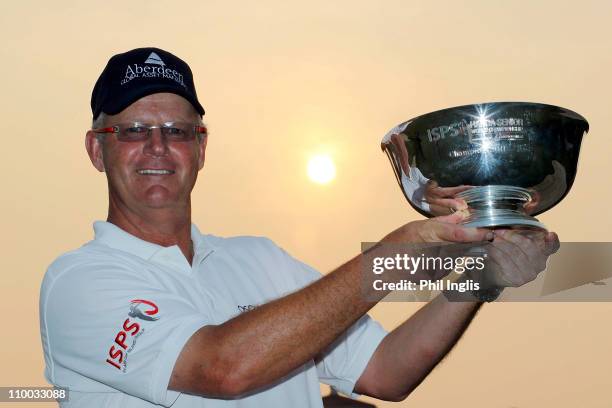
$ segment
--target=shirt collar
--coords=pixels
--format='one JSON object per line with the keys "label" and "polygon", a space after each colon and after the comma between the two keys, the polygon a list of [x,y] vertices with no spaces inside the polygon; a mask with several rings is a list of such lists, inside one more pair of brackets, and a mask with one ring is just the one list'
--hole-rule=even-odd
{"label": "shirt collar", "polygon": [[[93,226],[95,237],[95,241],[110,247],[116,249],[133,254],[147,260],[154,256],[157,253],[167,248],[163,246],[143,240],[125,231],[114,224],[104,221],[94,221]],[[191,227],[191,237],[194,249],[194,260],[197,255],[205,256],[214,249],[212,244],[202,235],[197,227],[192,222]]]}

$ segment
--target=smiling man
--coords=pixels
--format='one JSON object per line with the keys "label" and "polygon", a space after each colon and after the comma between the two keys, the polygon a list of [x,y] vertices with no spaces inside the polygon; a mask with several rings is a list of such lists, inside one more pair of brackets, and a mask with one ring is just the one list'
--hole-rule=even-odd
{"label": "smiling man", "polygon": [[[322,407],[318,382],[324,382],[349,395],[364,394],[387,400],[402,400],[418,385],[453,346],[485,299],[477,293],[467,302],[449,302],[441,295],[389,334],[365,314],[387,293],[361,293],[363,255],[359,255],[325,276],[297,260],[266,238],[248,237],[221,238],[201,233],[192,222],[190,195],[204,162],[208,134],[201,120],[204,110],[198,100],[190,69],[183,60],[158,48],[140,48],[112,57],[94,87],[92,96],[93,128],[86,133],[86,148],[94,168],[107,175],[109,201],[107,221],[94,222],[95,239],[59,257],[51,264],[42,283],[40,302],[41,333],[46,363],[45,375],[50,383],[70,389],[70,400],[60,403],[67,407],[145,407],[157,405],[179,407]],[[406,224],[386,236],[381,242],[502,242],[513,247],[512,256],[499,256],[505,282],[518,286],[536,277],[559,242],[553,233],[530,238],[507,230],[498,233],[459,226],[461,212],[449,216]]]}
{"label": "smiling man", "polygon": [[203,167],[206,144],[206,129],[201,123],[199,113],[185,98],[173,93],[156,93],[140,98],[117,114],[102,118],[114,126],[91,129],[86,138],[86,146],[92,162],[99,171],[107,173],[109,192],[109,209],[108,222],[118,225],[131,234],[161,245],[178,245],[183,248],[185,257],[191,262],[192,254],[190,231],[190,195],[196,181],[198,172]]}

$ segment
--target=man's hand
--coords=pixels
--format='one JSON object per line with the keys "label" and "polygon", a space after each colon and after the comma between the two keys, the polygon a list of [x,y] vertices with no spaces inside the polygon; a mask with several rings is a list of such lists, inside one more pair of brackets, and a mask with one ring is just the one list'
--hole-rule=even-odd
{"label": "man's hand", "polygon": [[459,224],[468,215],[467,211],[462,210],[449,215],[436,217],[430,219],[411,222],[397,229],[384,237],[381,243],[420,243],[443,242],[466,243],[472,242],[491,241],[494,237],[493,231],[487,229],[466,227]]}
{"label": "man's hand", "polygon": [[523,230],[497,229],[495,233],[495,238],[493,242],[485,247],[487,258],[485,271],[486,273],[485,282],[491,286],[502,287],[518,287],[534,280],[546,267],[549,257],[558,250],[560,245],[557,235],[553,232],[534,230]]}
{"label": "man's hand", "polygon": [[464,210],[468,208],[467,203],[462,199],[456,198],[456,195],[472,188],[472,186],[464,185],[453,187],[440,187],[435,180],[428,180],[425,190],[424,199],[429,205],[431,213],[437,216],[442,215],[447,215],[452,212]]}
{"label": "man's hand", "polygon": [[[547,261],[551,255],[558,251],[560,244],[556,233],[547,231],[527,229],[501,229],[471,228],[458,224],[468,215],[467,211],[458,211],[452,214],[409,223],[397,229],[383,238],[382,243],[431,243],[435,242],[458,243],[476,243],[480,248],[482,242],[482,250],[487,253],[486,268],[479,280],[489,287],[519,287],[535,279],[546,267]],[[447,252],[460,256],[458,251],[465,251],[462,246],[454,250],[452,246]]]}

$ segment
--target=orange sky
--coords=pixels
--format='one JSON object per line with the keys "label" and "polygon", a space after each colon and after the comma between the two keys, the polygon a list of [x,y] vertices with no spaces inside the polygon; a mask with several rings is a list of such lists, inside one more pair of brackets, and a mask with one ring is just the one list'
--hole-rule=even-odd
{"label": "orange sky", "polygon": [[[210,132],[206,163],[193,196],[193,218],[203,231],[220,235],[267,235],[294,255],[326,273],[359,251],[361,241],[377,240],[402,223],[421,218],[404,200],[385,155],[380,151],[380,139],[393,126],[413,116],[450,106],[488,101],[521,100],[554,104],[573,109],[590,120],[591,132],[585,137],[575,184],[565,201],[539,218],[558,233],[563,241],[610,241],[610,150],[609,127],[612,61],[612,3],[603,1],[560,2],[556,1],[378,2],[364,1],[254,2],[180,1],[81,2],[64,0],[53,2],[22,1],[5,3],[0,18],[0,33],[4,41],[0,50],[4,156],[0,163],[4,199],[0,202],[3,218],[0,303],[5,329],[0,350],[0,385],[43,385],[43,362],[38,329],[38,288],[47,265],[59,254],[92,238],[91,221],[106,218],[106,187],[104,177],[93,169],[84,151],[84,134],[90,123],[89,97],[95,81],[110,55],[140,46],[157,46],[176,53],[191,65]],[[381,406],[456,407],[609,407],[612,304],[487,304],[455,351],[405,403]],[[337,179],[327,186],[314,185],[306,178],[306,163],[310,155],[328,150],[337,164]],[[372,313],[390,330],[419,306],[395,303],[377,306]]]}

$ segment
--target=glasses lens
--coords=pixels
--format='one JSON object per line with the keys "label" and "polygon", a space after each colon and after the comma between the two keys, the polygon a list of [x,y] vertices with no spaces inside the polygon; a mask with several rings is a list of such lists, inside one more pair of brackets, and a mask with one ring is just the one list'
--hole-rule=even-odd
{"label": "glasses lens", "polygon": [[118,138],[121,141],[142,141],[147,139],[149,131],[149,127],[147,125],[136,123],[127,123],[123,124],[119,124],[118,127],[119,127]]}
{"label": "glasses lens", "polygon": [[193,124],[181,122],[166,123],[161,129],[169,141],[189,141],[194,139],[195,135],[195,127]]}

